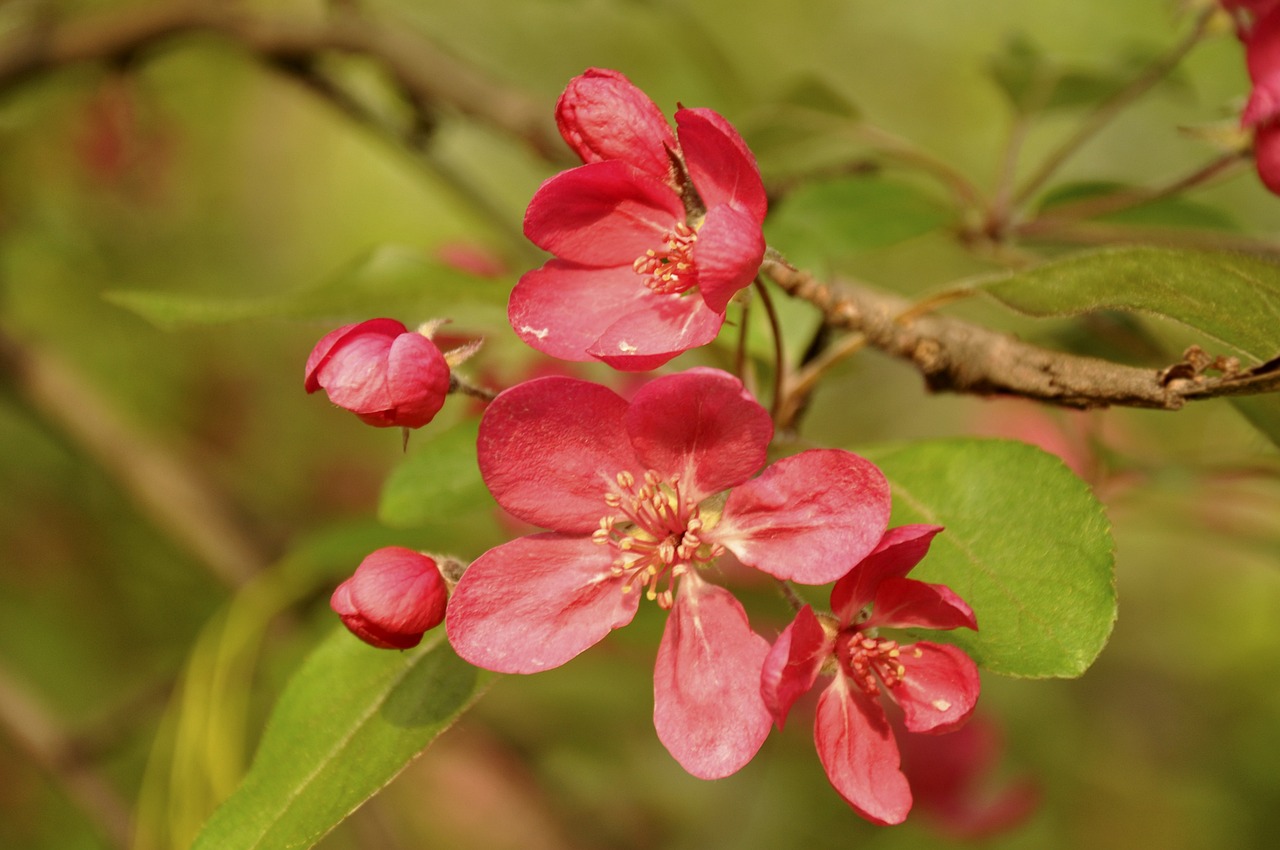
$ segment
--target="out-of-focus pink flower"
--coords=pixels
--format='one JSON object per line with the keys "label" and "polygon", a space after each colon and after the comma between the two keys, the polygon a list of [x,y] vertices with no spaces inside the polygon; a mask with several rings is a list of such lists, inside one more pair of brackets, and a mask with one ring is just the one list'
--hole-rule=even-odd
{"label": "out-of-focus pink flower", "polygon": [[1024,822],[1038,804],[1039,792],[1035,784],[1025,777],[1003,784],[996,784],[993,773],[1003,748],[998,728],[981,715],[975,715],[961,728],[944,735],[916,734],[897,728],[897,738],[902,758],[902,768],[914,796],[915,810],[922,815],[939,831],[959,840],[979,840],[1007,832]]}
{"label": "out-of-focus pink flower", "polygon": [[735,129],[722,117],[709,109],[678,109],[675,137],[650,98],[616,72],[593,69],[571,82],[556,110],[562,133],[587,164],[552,177],[537,190],[526,212],[524,230],[530,240],[557,258],[522,276],[511,295],[508,320],[528,345],[564,360],[600,360],[624,371],[653,369],[686,350],[708,343],[718,334],[729,300],[756,276],[766,247],[761,229],[768,203],[755,159]]}
{"label": "out-of-focus pink flower", "polygon": [[305,371],[305,389],[309,394],[323,387],[332,403],[353,412],[363,421],[373,426],[415,428],[429,423],[442,406],[450,386],[450,371],[443,355],[433,342],[421,333],[408,331],[405,325],[393,319],[380,318],[341,327],[329,333],[318,342],[308,359]]}
{"label": "out-of-focus pink flower", "polygon": [[500,672],[532,673],[560,666],[634,618],[642,594],[670,611],[655,667],[654,720],[658,736],[677,761],[696,777],[717,778],[733,773],[755,755],[772,722],[760,695],[759,673],[769,644],[751,630],[742,606],[729,591],[705,581],[702,574],[727,550],[745,564],[778,577],[816,584],[835,580],[849,561],[872,551],[887,525],[890,503],[887,481],[873,464],[845,450],[812,450],[780,460],[753,478],[764,464],[773,428],[769,415],[730,374],[710,369],[696,369],[651,380],[628,401],[604,386],[571,378],[545,377],[505,390],[487,409],[479,430],[478,457],[483,478],[499,504],[515,517],[551,531],[515,539],[483,554],[465,571],[450,602],[446,628],[456,652],[471,663]]}
{"label": "out-of-focus pink flower", "polygon": [[406,649],[417,645],[425,632],[444,621],[448,594],[446,586],[434,559],[403,547],[386,547],[375,551],[361,562],[352,576],[337,587],[331,597],[330,605],[351,632],[370,645],[381,648]]}
{"label": "out-of-focus pink flower", "polygon": [[1280,194],[1280,133],[1276,132],[1280,124],[1280,0],[1223,0],[1223,7],[1236,18],[1238,36],[1244,44],[1247,68],[1252,84],[1250,95],[1241,117],[1241,127],[1254,129],[1254,151],[1256,167],[1261,181],[1273,193]]}
{"label": "out-of-focus pink flower", "polygon": [[905,646],[877,634],[881,628],[977,629],[972,610],[947,587],[904,578],[923,557],[939,526],[912,525],[889,529],[875,549],[835,584],[831,596],[832,615],[817,615],[807,604],[782,632],[766,658],[762,674],[762,696],[780,728],[794,703],[826,673],[834,677],[819,697],[814,732],[817,751],[829,779],[839,793],[860,815],[878,824],[902,823],[912,805],[912,791],[899,765],[899,747],[879,696],[886,695],[903,711],[903,723],[909,732],[937,734],[955,729],[967,720],[977,702],[980,686],[976,664],[959,648],[923,641]]}
{"label": "out-of-focus pink flower", "polygon": [[446,265],[477,277],[492,279],[500,278],[508,273],[507,264],[500,255],[485,246],[469,242],[451,242],[439,246],[435,253],[437,258]]}

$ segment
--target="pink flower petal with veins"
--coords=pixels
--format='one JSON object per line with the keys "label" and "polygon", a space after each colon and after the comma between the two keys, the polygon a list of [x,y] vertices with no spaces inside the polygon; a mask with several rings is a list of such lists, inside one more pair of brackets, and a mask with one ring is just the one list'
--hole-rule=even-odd
{"label": "pink flower petal with veins", "polygon": [[637,391],[623,419],[633,447],[642,465],[668,475],[679,474],[683,491],[696,500],[744,482],[765,463],[773,431],[772,420],[762,406],[747,393],[741,381],[727,373],[709,368],[697,368],[655,379]]}
{"label": "pink flower petal with veins", "polygon": [[977,624],[972,609],[947,586],[939,584],[931,584],[912,579],[892,577],[884,580],[877,589],[872,614],[865,623],[864,627],[897,628],[925,628],[937,630],[947,630],[963,627],[976,630]]}
{"label": "pink flower petal with veins", "polygon": [[906,675],[889,693],[904,712],[904,724],[909,731],[937,733],[949,731],[963,724],[974,710],[980,690],[980,681],[976,663],[957,647],[927,642],[902,647],[898,660],[906,670]]}
{"label": "pink flower petal with veins", "polygon": [[614,486],[616,474],[625,470],[642,477],[622,424],[627,402],[607,387],[558,375],[523,382],[501,393],[484,412],[477,440],[477,457],[482,478],[499,504],[518,518],[542,527],[562,532],[591,533],[609,511],[603,497]]}
{"label": "pink flower petal with veins", "polygon": [[851,686],[843,676],[837,676],[819,697],[814,729],[816,749],[830,782],[846,801],[865,818],[881,825],[897,824],[905,820],[912,804],[912,795],[906,779],[899,767],[899,751],[891,728],[882,708],[855,686]]}
{"label": "pink flower petal with veins", "polygon": [[657,178],[665,180],[672,166],[667,150],[676,148],[675,136],[661,111],[648,96],[619,71],[589,67],[585,72],[571,81],[557,102],[556,121],[562,137],[585,163],[614,159],[625,161]]}
{"label": "pink flower petal with veins", "polygon": [[690,177],[707,209],[724,204],[733,205],[748,214],[758,225],[764,220],[767,210],[767,199],[757,163],[746,144],[730,123],[713,110],[702,108],[681,108],[675,115],[680,143]]}
{"label": "pink flower petal with veins", "polygon": [[648,250],[662,246],[677,223],[685,220],[684,204],[670,186],[621,161],[609,160],[585,165],[562,172],[546,180],[535,193],[527,208],[524,221],[524,232],[532,242],[563,260],[584,265],[606,267],[629,266]]}
{"label": "pink flower petal with veins", "polygon": [[697,271],[699,292],[710,309],[723,313],[734,294],[751,284],[759,270],[766,247],[760,223],[738,208],[728,205],[718,205],[708,210],[693,248],[693,259]]}
{"label": "pink flower petal with veins", "polygon": [[387,346],[395,336],[407,332],[406,326],[396,320],[381,318],[342,326],[328,333],[318,342],[309,356],[305,368],[305,378],[304,387],[307,393],[313,393],[321,388],[318,378],[318,371],[331,359],[334,349],[353,329],[360,327],[364,333],[371,336],[379,334],[388,338]]}
{"label": "pink flower petal with veins", "polygon": [[742,606],[728,590],[704,582],[692,572],[681,579],[680,589],[667,622],[655,665],[654,722],[658,737],[671,754],[691,775],[706,779],[722,778],[736,772],[754,756],[767,736],[772,722],[760,694],[759,673],[770,645],[751,630]]}
{"label": "pink flower petal with veins", "polygon": [[805,605],[775,641],[763,665],[761,679],[762,697],[779,729],[783,728],[787,716],[794,703],[815,684],[824,663],[834,650],[834,639],[825,631],[810,605]]}
{"label": "pink flower petal with veins", "polygon": [[836,582],[831,594],[831,605],[842,626],[850,625],[862,609],[874,601],[878,584],[887,578],[904,576],[922,560],[929,548],[933,537],[943,529],[939,526],[921,525],[907,525],[889,529],[871,553]]}
{"label": "pink flower petal with veins", "polygon": [[653,292],[645,287],[635,278],[638,290],[644,294],[637,301],[637,308],[618,316],[587,349],[587,354],[621,371],[645,371],[657,368],[685,351],[708,343],[715,339],[724,321],[724,316],[709,309],[699,298]]}
{"label": "pink flower petal with veins", "polygon": [[767,468],[763,474],[730,492],[721,520],[705,537],[729,548],[743,563],[780,578],[807,584],[825,584],[845,574],[851,561],[856,561],[872,551],[884,533],[890,513],[890,494],[887,480],[874,464],[848,451],[834,450],[810,450],[783,459]]}
{"label": "pink flower petal with veins", "polygon": [[467,568],[450,598],[446,623],[448,638],[456,652],[468,662],[497,672],[532,673],[558,667],[603,639],[610,631],[631,622],[639,605],[639,591],[622,592],[623,579],[610,574],[614,555],[610,548],[594,544],[590,537],[540,534],[519,538],[489,550]]}

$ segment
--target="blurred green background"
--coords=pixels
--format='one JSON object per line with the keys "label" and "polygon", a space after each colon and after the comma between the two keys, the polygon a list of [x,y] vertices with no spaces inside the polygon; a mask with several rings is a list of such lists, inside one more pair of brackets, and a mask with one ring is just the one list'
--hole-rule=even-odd
{"label": "blurred green background", "polygon": [[[6,351],[0,405],[0,847],[13,848],[183,847],[211,807],[234,787],[287,674],[334,623],[327,594],[370,548],[395,542],[472,558],[509,534],[484,503],[413,529],[389,529],[376,518],[382,480],[403,459],[398,432],[374,430],[302,391],[302,366],[313,342],[334,325],[366,316],[336,308],[323,318],[151,322],[126,305],[153,294],[222,299],[282,298],[341,276],[386,244],[425,262],[459,241],[505,256],[512,272],[450,296],[451,332],[489,339],[467,373],[494,386],[520,378],[535,363],[507,331],[502,306],[516,274],[538,261],[517,238],[525,202],[557,165],[445,105],[424,153],[404,150],[225,38],[191,33],[166,40],[120,64],[78,63],[10,83],[0,90],[0,324]],[[1100,661],[1079,681],[1026,682],[986,677],[980,712],[1001,729],[1006,746],[995,781],[1032,777],[1040,805],[1017,827],[979,843],[989,847],[1266,848],[1280,829],[1280,480],[1277,450],[1224,402],[1199,403],[1177,414],[1125,411],[1070,415],[1015,403],[927,395],[913,370],[871,352],[850,360],[819,390],[802,435],[815,443],[847,446],[974,432],[1065,444],[1108,507],[1115,529],[1121,619]],[[885,130],[911,140],[987,188],[994,183],[1012,117],[987,67],[1020,34],[1064,66],[1107,70],[1167,50],[1190,26],[1168,0],[1071,0],[878,3],[850,0],[473,0],[467,3],[363,0],[352,5],[551,109],[566,80],[592,64],[622,70],[663,106],[712,106],[743,128],[769,181],[784,181],[852,159],[847,137],[782,123],[770,107],[799,86],[820,85]],[[712,784],[685,776],[652,735],[650,674],[662,618],[647,609],[632,627],[562,669],[530,678],[507,677],[381,795],[323,842],[325,848],[937,847],[953,843],[922,815],[893,830],[867,826],[827,787],[803,721],[774,736],[741,774]],[[1067,164],[1058,180],[1157,184],[1192,170],[1214,151],[1182,128],[1232,122],[1249,87],[1238,42],[1225,30],[1196,48],[1170,81],[1140,101]],[[945,232],[821,242],[822,224],[786,214],[782,200],[775,246],[823,274],[847,274],[910,297],[994,266]],[[958,312],[1050,344],[1082,347],[1138,362],[1179,350],[1180,332],[1153,321],[1031,323],[972,302]],[[1280,233],[1280,203],[1246,170],[1193,196],[1234,233],[1268,239]],[[0,55],[12,55],[35,28],[127,16],[146,3],[13,1],[0,4]],[[329,68],[394,128],[405,112],[371,64],[335,56]],[[1023,173],[1072,129],[1082,111],[1064,108],[1037,119],[1027,137]],[[332,10],[311,0],[258,0],[235,5],[270,20],[317,21]],[[454,397],[439,420],[409,440],[409,458],[474,409]],[[947,201],[932,185],[902,176],[919,193]],[[813,321],[804,307],[787,311],[798,329]],[[726,362],[726,349],[679,361]],[[208,501],[179,501],[187,485]],[[393,314],[410,325],[431,315]]]}

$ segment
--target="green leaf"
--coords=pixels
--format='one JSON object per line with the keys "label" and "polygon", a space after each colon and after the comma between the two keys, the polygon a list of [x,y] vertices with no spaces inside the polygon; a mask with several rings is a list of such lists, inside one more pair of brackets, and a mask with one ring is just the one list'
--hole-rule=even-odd
{"label": "green leaf", "polygon": [[1017,34],[1006,40],[1002,51],[988,62],[987,71],[1016,111],[1023,114],[1078,107],[1098,103],[1117,92],[1154,59],[1151,51],[1141,49],[1130,49],[1109,67],[1093,68],[1071,67],[1060,63],[1048,56],[1024,34]]}
{"label": "green leaf", "polygon": [[949,586],[974,609],[979,625],[977,633],[964,629],[920,636],[949,641],[965,649],[980,665],[993,672],[1020,677],[1073,677],[1082,674],[1099,654],[1110,635],[1116,616],[1112,539],[1103,508],[1087,486],[1056,457],[1030,445],[1008,440],[948,439],[864,452],[883,469],[893,489],[893,524],[926,523],[946,526],[911,577]]}
{"label": "green leaf", "polygon": [[382,490],[378,510],[379,519],[391,527],[410,528],[454,521],[494,503],[480,475],[477,462],[476,445],[479,424],[477,418],[463,422],[435,436],[400,464],[387,479]]}
{"label": "green leaf", "polygon": [[167,331],[192,326],[267,319],[321,319],[336,323],[361,320],[377,316],[399,316],[409,324],[443,315],[457,320],[489,323],[501,314],[510,290],[509,282],[474,277],[428,257],[418,249],[392,245],[376,248],[320,285],[280,295],[258,298],[230,298],[180,293],[141,291],[117,291],[104,294],[106,300],[131,310]]}
{"label": "green leaf", "polygon": [[[1099,220],[1131,225],[1188,227],[1223,230],[1239,230],[1238,226],[1231,216],[1220,208],[1178,196],[1172,196],[1122,210],[1091,217]],[[1040,212],[1052,212],[1056,207],[1133,190],[1134,187],[1111,181],[1082,181],[1059,186],[1045,196],[1040,206]]]}
{"label": "green leaf", "polygon": [[827,257],[853,254],[890,245],[933,231],[951,220],[951,212],[932,196],[911,184],[874,177],[855,177],[808,184],[788,195],[773,213],[765,226],[768,242],[790,257],[806,253]]}
{"label": "green leaf", "polygon": [[457,658],[447,643],[439,628],[418,647],[401,653],[367,646],[339,628],[314,651],[291,681],[274,710],[252,766],[238,790],[210,817],[193,845],[194,850],[237,850],[310,847],[393,778],[425,747],[444,730],[477,698],[491,678]]}

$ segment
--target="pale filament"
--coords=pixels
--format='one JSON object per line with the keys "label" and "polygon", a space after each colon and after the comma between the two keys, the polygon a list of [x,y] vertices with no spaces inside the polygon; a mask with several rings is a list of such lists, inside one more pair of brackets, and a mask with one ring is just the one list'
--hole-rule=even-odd
{"label": "pale filament", "polygon": [[[879,693],[881,684],[891,689],[905,679],[907,671],[900,660],[903,649],[895,640],[877,638],[855,631],[846,641],[844,647],[847,654],[843,660],[845,673],[868,695],[873,696]],[[919,658],[920,650],[914,649],[914,655]]]}
{"label": "pale filament", "polygon": [[648,249],[645,254],[634,261],[633,266],[635,272],[645,278],[645,285],[654,291],[663,294],[679,294],[691,289],[697,282],[693,267],[692,249],[697,237],[695,231],[683,222],[678,222],[673,231],[666,234],[666,243],[663,249]]}

